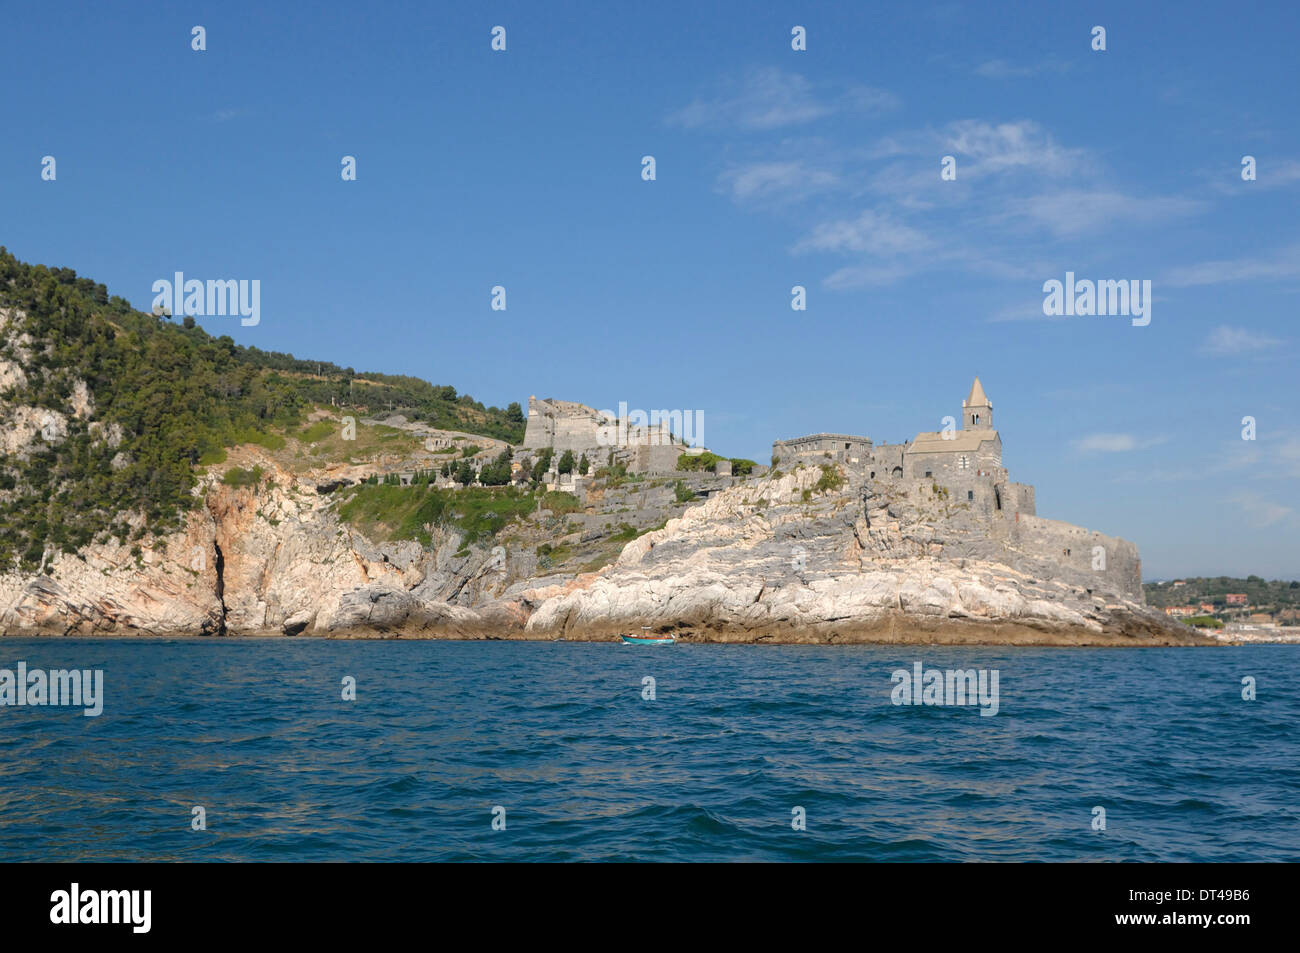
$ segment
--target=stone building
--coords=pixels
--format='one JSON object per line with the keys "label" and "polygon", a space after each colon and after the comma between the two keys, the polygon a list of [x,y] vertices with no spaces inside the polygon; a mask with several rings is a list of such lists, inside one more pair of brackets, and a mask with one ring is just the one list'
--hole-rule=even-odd
{"label": "stone building", "polygon": [[772,452],[782,469],[798,464],[838,463],[864,483],[868,494],[888,494],[892,486],[916,496],[939,498],[960,513],[960,523],[974,527],[1000,550],[1011,549],[1024,558],[1026,566],[1036,566],[1086,588],[1118,592],[1143,601],[1138,550],[1132,543],[1065,523],[1037,517],[1034,486],[1011,481],[1002,461],[1002,441],[994,425],[993,406],[977,377],[962,404],[959,429],[919,433],[905,445],[874,444],[868,437],[822,433],[774,442]]}
{"label": "stone building", "polygon": [[527,452],[551,448],[558,455],[569,449],[576,456],[585,452],[595,467],[605,465],[612,453],[613,459],[626,465],[630,471],[640,473],[663,473],[675,471],[678,457],[689,449],[670,428],[671,414],[658,415],[633,414],[623,418],[576,402],[530,397],[523,449]]}
{"label": "stone building", "polygon": [[902,483],[931,484],[945,489],[952,500],[963,501],[989,516],[996,514],[1035,514],[1034,487],[1009,481],[1009,474],[1003,466],[1001,437],[994,427],[993,407],[977,376],[962,406],[960,429],[919,433],[908,444],[877,446],[866,436],[820,433],[773,443],[772,453],[782,464],[832,462],[863,468],[868,479]]}
{"label": "stone building", "polygon": [[872,449],[872,440],[862,436],[839,434],[819,433],[773,443],[772,456],[779,462],[792,461],[801,458],[813,457],[840,463],[857,464],[868,458]]}

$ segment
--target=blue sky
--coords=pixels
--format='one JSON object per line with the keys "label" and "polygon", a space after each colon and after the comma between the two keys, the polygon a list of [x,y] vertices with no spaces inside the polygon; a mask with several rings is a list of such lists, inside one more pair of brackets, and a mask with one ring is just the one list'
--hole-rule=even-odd
{"label": "blue sky", "polygon": [[[900,442],[956,414],[976,372],[992,400],[1012,478],[1036,484],[1039,513],[1137,541],[1148,578],[1225,573],[1300,578],[1300,451],[1296,313],[1300,298],[1300,91],[1296,55],[1300,8],[1290,3],[887,4],[324,3],[273,10],[227,2],[141,5],[69,4],[7,20],[0,38],[0,75],[8,92],[0,149],[0,242],[23,260],[73,267],[148,310],[154,280],[172,275],[261,280],[261,324],[211,317],[203,325],[247,344],[450,384],[492,405],[550,396],[606,407],[701,410],[710,448],[766,461],[772,439],[826,430]],[[1122,316],[1044,317],[1042,284],[1069,271],[1082,278],[1151,280],[1154,300],[1148,327]],[[490,311],[490,288],[506,286],[507,311]],[[340,180],[342,156],[357,157],[357,181]],[[807,311],[790,310],[793,285],[807,287]],[[207,51],[190,50],[193,25],[206,27]],[[1242,156],[1257,158],[1257,181],[1241,180]],[[507,51],[489,49],[494,25],[506,27]],[[657,180],[641,180],[641,156],[656,157]],[[956,157],[956,181],[939,179],[943,155]],[[792,26],[807,28],[807,50],[791,50]],[[57,180],[41,181],[43,156],[56,157]],[[1091,50],[1093,26],[1105,26],[1107,51]],[[1257,440],[1241,440],[1243,416],[1257,419]]]}

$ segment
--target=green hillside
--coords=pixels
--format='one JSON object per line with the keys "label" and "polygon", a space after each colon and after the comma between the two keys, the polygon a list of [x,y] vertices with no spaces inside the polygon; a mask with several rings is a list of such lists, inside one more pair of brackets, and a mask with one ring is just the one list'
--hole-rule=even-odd
{"label": "green hillside", "polygon": [[[1216,616],[1231,620],[1255,614],[1267,615],[1280,622],[1293,622],[1300,611],[1300,582],[1284,580],[1269,581],[1258,576],[1252,575],[1244,579],[1229,577],[1190,577],[1174,581],[1144,583],[1147,604],[1157,608],[1192,605],[1209,604],[1214,606]],[[1247,595],[1247,606],[1228,606],[1226,596],[1230,593]]]}
{"label": "green hillside", "polygon": [[[302,425],[304,412],[316,403],[333,404],[361,415],[391,410],[436,426],[522,442],[525,420],[517,402],[504,409],[487,407],[452,388],[405,376],[354,373],[353,369],[238,345],[228,336],[212,337],[190,318],[176,321],[139,312],[104,287],[67,269],[25,264],[0,246],[0,308],[25,312],[24,321],[11,321],[0,337],[0,361],[16,362],[27,381],[0,394],[0,409],[24,406],[54,410],[67,417],[67,437],[47,442],[39,432],[26,452],[0,458],[0,568],[39,568],[49,546],[69,552],[112,534],[125,540],[177,527],[182,510],[198,502],[191,496],[197,465],[219,459],[222,448],[243,442],[274,442],[276,432]],[[76,381],[87,383],[95,404],[87,420],[68,413]],[[120,445],[110,447],[102,429],[114,425],[122,430]],[[133,512],[144,516],[144,524],[131,532],[124,518]],[[24,332],[33,342],[25,349],[14,341]]]}

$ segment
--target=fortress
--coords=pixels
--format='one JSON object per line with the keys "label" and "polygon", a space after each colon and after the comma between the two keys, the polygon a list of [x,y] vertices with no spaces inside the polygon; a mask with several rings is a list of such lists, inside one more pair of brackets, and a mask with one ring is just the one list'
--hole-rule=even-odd
{"label": "fortress", "polygon": [[[977,377],[961,404],[960,425],[936,432],[920,432],[907,444],[876,444],[864,435],[818,433],[772,443],[772,467],[787,472],[799,465],[837,464],[860,490],[867,511],[888,510],[887,525],[898,523],[893,514],[908,507],[921,513],[932,534],[924,540],[912,536],[905,549],[948,559],[986,560],[1009,566],[1028,577],[1097,594],[1119,596],[1143,604],[1139,552],[1133,543],[1037,515],[1034,486],[1012,481],[1002,461],[1002,440],[994,425],[994,408]],[[673,474],[681,454],[701,452],[685,445],[669,426],[670,415],[635,413],[625,420],[579,403],[530,397],[524,450],[584,453],[599,466],[610,457],[637,473]],[[718,479],[730,481],[729,470],[719,470]]]}
{"label": "fortress", "polygon": [[993,407],[977,376],[961,409],[962,429],[920,433],[908,444],[875,446],[868,437],[837,434],[816,434],[772,443],[773,465],[830,461],[865,470],[868,479],[901,483],[934,484],[946,489],[953,500],[965,502],[988,517],[1015,518],[1016,514],[1035,515],[1034,487],[1009,481],[1009,473],[1002,465],[1001,435],[993,428]]}
{"label": "fortress", "polygon": [[551,448],[558,454],[568,450],[577,455],[585,452],[599,464],[603,464],[612,452],[614,461],[626,464],[630,471],[644,473],[665,473],[675,471],[678,457],[691,451],[669,427],[674,415],[666,412],[656,412],[651,415],[636,412],[623,419],[576,402],[530,397],[523,450],[537,450]]}
{"label": "fortress", "polygon": [[1034,486],[1011,481],[1002,463],[1001,435],[994,429],[993,407],[977,376],[961,409],[961,429],[919,433],[908,444],[875,446],[866,436],[820,433],[772,443],[773,467],[835,462],[863,483],[867,499],[905,495],[914,500],[937,499],[953,510],[942,530],[944,555],[998,559],[1039,577],[1144,602],[1138,548],[1130,542],[1036,515]]}

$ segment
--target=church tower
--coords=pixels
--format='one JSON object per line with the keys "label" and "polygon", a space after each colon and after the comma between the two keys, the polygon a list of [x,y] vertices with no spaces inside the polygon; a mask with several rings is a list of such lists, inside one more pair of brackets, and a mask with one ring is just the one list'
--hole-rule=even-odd
{"label": "church tower", "polygon": [[962,426],[964,430],[993,430],[993,406],[986,396],[978,377],[976,377],[968,397],[963,403]]}

